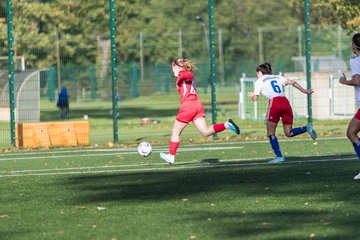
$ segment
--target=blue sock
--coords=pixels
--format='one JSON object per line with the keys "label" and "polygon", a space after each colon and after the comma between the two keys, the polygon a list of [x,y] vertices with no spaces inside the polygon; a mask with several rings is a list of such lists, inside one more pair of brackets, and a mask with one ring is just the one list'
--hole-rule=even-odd
{"label": "blue sock", "polygon": [[353,142],[354,149],[359,159],[360,159],[360,140],[358,139],[356,140],[355,140],[354,144]]}
{"label": "blue sock", "polygon": [[306,131],[306,126],[302,126],[302,127],[293,128],[290,132],[291,133],[291,137],[293,137],[297,135],[305,133],[307,130]]}
{"label": "blue sock", "polygon": [[275,135],[273,134],[268,136],[270,141],[271,146],[273,150],[277,157],[282,157],[282,153],[281,153],[278,141]]}

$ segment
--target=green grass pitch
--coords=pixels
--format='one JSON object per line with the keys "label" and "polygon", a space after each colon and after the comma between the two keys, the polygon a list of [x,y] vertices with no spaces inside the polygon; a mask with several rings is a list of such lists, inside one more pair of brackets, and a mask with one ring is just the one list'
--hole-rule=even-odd
{"label": "green grass pitch", "polygon": [[66,150],[1,152],[0,157],[0,239],[184,239],[353,239],[357,239],[360,215],[359,204],[359,183],[352,179],[360,170],[360,163],[352,150],[351,144],[344,138],[321,138],[316,141],[305,139],[286,139],[279,141],[288,162],[281,164],[271,165],[266,163],[274,156],[267,141],[246,141],[232,142],[216,141],[181,145],[175,165],[166,165],[159,157],[159,152],[165,150],[167,146],[153,144],[153,154],[144,159],[136,154],[136,146],[126,148],[83,148]]}

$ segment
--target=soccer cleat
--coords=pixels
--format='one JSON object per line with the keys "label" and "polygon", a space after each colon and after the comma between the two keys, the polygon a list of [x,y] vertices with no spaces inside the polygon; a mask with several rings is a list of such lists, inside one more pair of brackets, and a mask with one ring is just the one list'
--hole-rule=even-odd
{"label": "soccer cleat", "polygon": [[275,159],[268,161],[268,163],[273,164],[280,163],[285,161],[285,158],[283,157],[276,157]]}
{"label": "soccer cleat", "polygon": [[354,177],[354,180],[360,180],[360,173],[358,174]]}
{"label": "soccer cleat", "polygon": [[317,136],[317,134],[315,130],[313,128],[311,123],[309,123],[306,125],[306,129],[309,134],[313,140],[316,140]]}
{"label": "soccer cleat", "polygon": [[237,134],[240,134],[240,130],[238,126],[234,123],[232,119],[228,119],[225,124],[225,126],[226,128],[231,130]]}
{"label": "soccer cleat", "polygon": [[174,162],[174,155],[162,153],[161,151],[160,156],[165,162],[166,162],[170,164],[173,164]]}

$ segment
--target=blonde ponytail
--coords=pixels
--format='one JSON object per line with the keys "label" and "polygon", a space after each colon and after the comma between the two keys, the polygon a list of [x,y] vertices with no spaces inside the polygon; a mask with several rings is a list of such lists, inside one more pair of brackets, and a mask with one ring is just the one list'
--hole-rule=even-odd
{"label": "blonde ponytail", "polygon": [[181,58],[177,58],[175,59],[174,59],[173,63],[178,66],[183,68],[183,69],[192,73],[196,70],[196,67],[190,60]]}

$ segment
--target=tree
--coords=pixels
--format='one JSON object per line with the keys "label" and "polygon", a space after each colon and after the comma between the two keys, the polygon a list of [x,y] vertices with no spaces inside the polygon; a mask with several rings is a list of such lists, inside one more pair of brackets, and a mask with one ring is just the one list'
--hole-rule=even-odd
{"label": "tree", "polygon": [[359,31],[360,21],[360,5],[358,0],[332,0],[326,1],[322,0],[318,0],[314,6],[318,11],[326,14],[319,15],[319,22],[326,23],[332,23],[337,24],[350,31]]}

